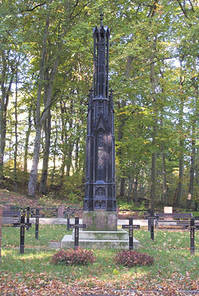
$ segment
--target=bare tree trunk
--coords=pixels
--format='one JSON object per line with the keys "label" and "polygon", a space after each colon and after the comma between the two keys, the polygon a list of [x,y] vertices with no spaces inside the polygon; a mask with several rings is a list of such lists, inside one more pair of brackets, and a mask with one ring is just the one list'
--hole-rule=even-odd
{"label": "bare tree trunk", "polygon": [[[59,52],[53,63],[52,69],[48,69],[45,62],[46,58],[48,29],[49,27],[49,16],[47,16],[46,23],[43,40],[42,55],[40,66],[40,79],[37,96],[36,119],[36,135],[34,145],[33,159],[32,168],[30,174],[28,189],[28,194],[31,196],[35,196],[37,183],[38,165],[39,161],[39,157],[41,137],[41,133],[42,125],[45,121],[48,116],[49,111],[52,103],[52,94],[53,84],[58,65],[59,57]],[[46,83],[44,86],[45,96],[44,100],[45,108],[42,114],[40,114],[41,96],[41,92],[43,87],[43,83],[44,79]],[[45,72],[45,70],[49,70],[49,73]],[[46,82],[45,77],[47,80]]]}
{"label": "bare tree trunk", "polygon": [[135,204],[138,200],[138,174],[137,172],[133,182],[133,202],[135,202]]}
{"label": "bare tree trunk", "polygon": [[56,166],[56,162],[57,148],[58,134],[57,125],[57,121],[55,118],[55,130],[56,128],[55,135],[54,147],[53,160],[53,167],[51,177],[51,184],[53,184],[55,175]]}
{"label": "bare tree trunk", "polygon": [[75,171],[76,173],[79,169],[79,138],[77,138],[75,142]]}
{"label": "bare tree trunk", "polygon": [[[183,129],[183,125],[184,107],[184,98],[183,87],[184,79],[181,74],[180,79],[180,98],[179,117],[179,129],[180,133],[179,148],[179,171],[178,184],[177,188],[176,201],[174,201],[174,205],[177,206],[179,206],[182,199],[182,197],[183,191],[182,193],[183,185],[184,167],[184,138],[182,134]],[[181,62],[181,68],[182,66],[182,60]]]}
{"label": "bare tree trunk", "polygon": [[38,170],[39,154],[40,150],[41,132],[41,126],[38,125],[36,129],[36,135],[34,141],[34,147],[32,165],[28,186],[28,195],[34,197],[36,193],[37,179]]}
{"label": "bare tree trunk", "polygon": [[14,184],[15,182],[14,188],[15,186],[15,191],[17,191],[17,163],[18,147],[18,110],[17,112],[18,104],[18,74],[16,70],[16,80],[15,97],[15,104],[14,108],[15,120],[15,141],[14,158]]}
{"label": "bare tree trunk", "polygon": [[[0,109],[0,181],[3,177],[3,169],[4,157],[6,138],[6,129],[7,109],[8,103],[14,76],[14,69],[12,69],[12,73],[10,73],[10,75],[9,82],[7,77],[5,77],[9,75],[6,73],[7,69],[7,59],[9,59],[8,55],[7,57],[4,51],[1,52],[2,62],[1,85],[1,90]],[[6,85],[7,83],[7,87],[6,89]]]}
{"label": "bare tree trunk", "polygon": [[26,132],[25,141],[24,156],[24,173],[27,173],[27,164],[28,154],[29,140],[32,126],[32,122],[31,118],[32,114],[32,105],[31,105],[29,110],[28,113],[28,130]]}
{"label": "bare tree trunk", "polygon": [[49,114],[48,118],[46,118],[44,125],[45,139],[45,143],[43,157],[43,162],[42,173],[40,183],[40,187],[39,189],[40,193],[45,194],[46,194],[47,190],[47,184],[48,168],[49,158],[50,146],[51,128],[51,115],[49,110]]}
{"label": "bare tree trunk", "polygon": [[[121,168],[120,185],[120,191],[119,196],[122,198],[124,198],[125,194],[125,188],[126,178],[123,176],[125,176],[125,172],[123,168],[122,167],[122,149],[123,148],[119,147],[118,152],[118,158],[119,158],[121,163],[120,164]],[[122,141],[123,135],[123,128],[125,124],[125,118],[122,117],[120,120],[120,123],[118,133],[118,141]],[[121,108],[125,107],[126,103],[127,102],[122,102],[120,107],[120,103],[119,105],[119,108]]]}
{"label": "bare tree trunk", "polygon": [[187,201],[187,206],[189,209],[190,205],[190,204],[193,198],[194,188],[194,183],[195,167],[195,153],[196,155],[195,146],[195,122],[193,122],[192,131],[192,143],[191,141],[192,148],[191,157],[190,170],[190,174],[189,187]]}
{"label": "bare tree trunk", "polygon": [[130,203],[131,203],[132,200],[131,195],[133,187],[133,180],[134,178],[130,176],[129,175],[128,182],[128,189],[127,202]]}
{"label": "bare tree trunk", "polygon": [[163,185],[162,192],[163,190],[162,197],[162,201],[164,205],[168,204],[168,193],[167,180],[166,165],[166,157],[164,152],[162,152],[162,167],[163,181]]}
{"label": "bare tree trunk", "polygon": [[156,168],[156,161],[157,157],[156,146],[157,124],[157,115],[156,96],[156,89],[157,83],[155,73],[155,69],[154,56],[156,49],[156,36],[153,41],[153,50],[151,58],[150,69],[150,76],[151,88],[153,103],[153,118],[152,137],[152,145],[153,149],[151,161],[151,185],[150,196],[151,210],[154,211],[154,203],[156,199],[156,173],[157,175]]}
{"label": "bare tree trunk", "polygon": [[40,114],[41,96],[44,78],[45,64],[46,55],[47,47],[46,49],[47,43],[48,32],[49,24],[49,15],[48,15],[46,20],[46,24],[43,37],[42,54],[41,53],[40,69],[39,82],[37,94],[36,115],[36,134],[34,142],[34,149],[33,154],[32,167],[30,173],[28,187],[28,195],[34,197],[36,193],[37,179],[38,170],[39,156],[40,149],[41,135],[41,130],[42,126],[41,121]]}

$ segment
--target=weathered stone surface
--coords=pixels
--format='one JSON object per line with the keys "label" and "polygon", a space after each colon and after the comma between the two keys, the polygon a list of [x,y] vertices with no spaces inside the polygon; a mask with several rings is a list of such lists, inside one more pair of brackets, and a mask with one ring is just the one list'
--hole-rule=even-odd
{"label": "weathered stone surface", "polygon": [[51,248],[56,249],[60,249],[61,246],[61,242],[57,241],[50,241],[48,247]]}
{"label": "weathered stone surface", "polygon": [[[85,239],[81,238],[79,241],[79,245],[81,248],[94,249],[128,249],[129,247],[129,243],[128,239],[124,239],[124,237],[118,239],[114,239],[115,237],[115,232],[114,234],[110,232],[107,231],[104,238],[101,232],[98,232],[99,235],[97,239],[94,239],[94,235],[97,238],[97,234],[93,232],[94,233],[90,232],[90,237],[89,239],[89,235],[87,231],[87,239]],[[61,243],[61,248],[73,248],[74,244],[74,240],[72,235],[65,235],[62,240]],[[140,245],[138,241],[134,238],[134,247],[135,249],[139,247]],[[128,233],[126,232],[126,237],[128,237]],[[109,240],[107,235],[109,233]],[[122,236],[125,236],[125,234],[122,234]],[[84,232],[83,230],[82,233]]]}
{"label": "weathered stone surface", "polygon": [[[90,231],[80,230],[79,233],[79,240],[124,240],[128,241],[129,237],[127,232],[125,230],[113,231]],[[74,239],[74,232],[73,230],[72,238]]]}
{"label": "weathered stone surface", "polygon": [[117,213],[115,212],[99,210],[97,211],[84,211],[83,214],[83,223],[86,224],[86,230],[99,231],[116,231],[117,229]]}

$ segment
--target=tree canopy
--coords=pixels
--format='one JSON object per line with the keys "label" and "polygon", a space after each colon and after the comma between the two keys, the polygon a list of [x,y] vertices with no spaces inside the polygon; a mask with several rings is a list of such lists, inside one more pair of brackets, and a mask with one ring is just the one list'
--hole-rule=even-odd
{"label": "tree canopy", "polygon": [[13,186],[18,191],[22,186],[32,196],[58,191],[61,197],[71,200],[82,200],[84,188],[85,146],[87,103],[89,90],[92,86],[93,64],[93,51],[92,28],[99,24],[99,15],[103,9],[104,23],[111,29],[110,52],[110,85],[114,92],[116,155],[117,194],[120,199],[134,204],[148,201],[151,207],[166,204],[189,207],[198,203],[199,179],[199,155],[198,86],[199,48],[198,35],[199,23],[198,19],[199,9],[198,1],[192,0],[115,0],[111,1],[103,0],[60,0],[40,1],[2,0],[1,6],[0,45],[0,74],[1,86],[0,109],[0,178],[2,187]]}

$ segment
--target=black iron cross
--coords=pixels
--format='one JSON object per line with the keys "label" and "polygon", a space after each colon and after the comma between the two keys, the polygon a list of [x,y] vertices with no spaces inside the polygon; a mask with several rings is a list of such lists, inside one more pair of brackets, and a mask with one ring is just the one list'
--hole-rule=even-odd
{"label": "black iron cross", "polygon": [[133,225],[133,218],[129,218],[129,225],[122,225],[122,229],[129,229],[129,250],[132,250],[133,248],[133,229],[140,229],[140,225]]}
{"label": "black iron cross", "polygon": [[148,231],[150,231],[150,236],[153,241],[154,241],[154,227],[155,229],[154,223],[155,219],[157,221],[156,219],[160,218],[159,217],[158,215],[155,215],[153,210],[150,210],[150,215],[148,217]]}
{"label": "black iron cross", "polygon": [[194,217],[196,218],[191,218],[190,221],[190,227],[189,225],[190,231],[190,252],[193,256],[195,252],[195,230],[199,230],[199,225],[197,225],[195,224],[195,220],[199,220],[199,217]]}
{"label": "black iron cross", "polygon": [[27,223],[25,220],[26,215],[25,210],[22,210],[20,214],[20,219],[19,223],[14,223],[14,227],[20,227],[20,254],[24,254],[25,235],[25,228],[28,229],[31,225],[30,221],[29,223],[29,218],[27,215]]}
{"label": "black iron cross", "polygon": [[70,228],[74,228],[75,232],[74,230],[74,248],[75,250],[78,249],[79,243],[79,229],[82,228],[86,228],[86,224],[79,224],[79,217],[75,217],[75,224],[70,224]]}
{"label": "black iron cross", "polygon": [[75,213],[75,209],[73,209],[69,207],[64,211],[64,214],[67,219],[67,231],[70,230],[70,217]]}

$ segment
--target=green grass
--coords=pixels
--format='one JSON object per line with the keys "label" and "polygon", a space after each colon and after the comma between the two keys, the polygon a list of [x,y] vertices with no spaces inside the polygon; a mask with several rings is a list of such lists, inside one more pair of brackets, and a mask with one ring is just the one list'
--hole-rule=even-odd
{"label": "green grass", "polygon": [[149,232],[144,230],[138,230],[134,232],[136,238],[140,241],[141,245],[139,251],[144,252],[154,257],[155,261],[153,266],[126,268],[121,266],[117,266],[114,262],[114,258],[117,252],[116,250],[95,250],[96,261],[93,265],[83,266],[73,266],[53,265],[51,262],[51,257],[57,250],[48,250],[48,244],[50,240],[60,240],[66,232],[66,227],[58,225],[40,225],[39,240],[35,240],[34,235],[34,225],[30,230],[25,232],[25,255],[19,255],[19,228],[3,227],[2,236],[2,262],[0,265],[0,271],[7,273],[11,273],[15,276],[20,273],[23,276],[30,274],[34,277],[42,273],[48,273],[49,278],[58,278],[65,282],[73,281],[78,279],[85,280],[83,279],[94,278],[105,281],[115,280],[119,282],[129,277],[132,281],[141,277],[152,279],[158,282],[170,278],[174,275],[178,278],[186,276],[188,272],[190,279],[197,279],[199,267],[199,233],[196,232],[196,249],[195,256],[190,255],[189,246],[189,232],[177,232],[155,231],[155,241],[151,242]]}

